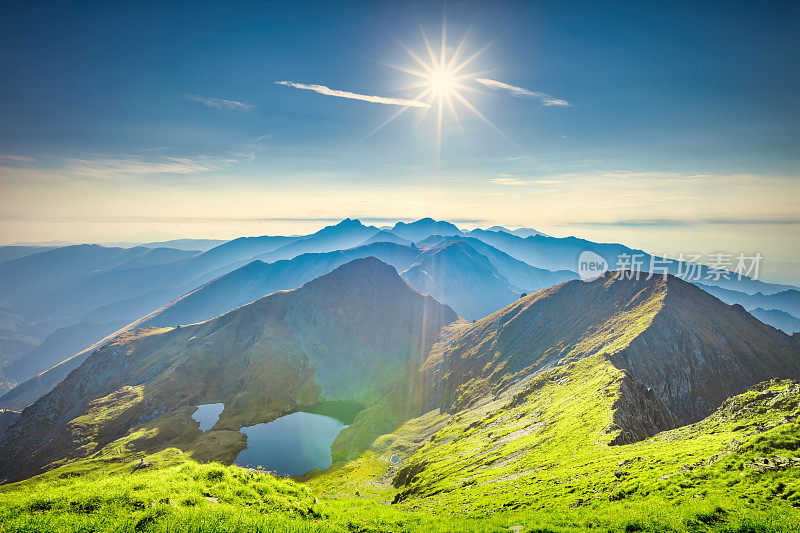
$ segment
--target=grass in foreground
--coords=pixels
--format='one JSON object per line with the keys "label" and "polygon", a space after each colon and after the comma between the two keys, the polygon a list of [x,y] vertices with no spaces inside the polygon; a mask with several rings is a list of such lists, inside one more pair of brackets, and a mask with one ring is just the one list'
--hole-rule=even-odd
{"label": "grass in foreground", "polygon": [[[516,525],[528,532],[614,531],[800,533],[800,385],[786,381],[769,382],[727,401],[715,414],[696,424],[663,433],[631,445],[607,446],[614,433],[610,419],[620,376],[596,360],[543,374],[515,399],[451,415],[428,414],[383,437],[357,460],[326,472],[304,484],[233,466],[199,463],[175,448],[144,456],[111,452],[125,447],[112,445],[88,459],[71,463],[23,482],[0,486],[0,532],[35,531],[133,532],[280,531],[402,532],[505,531]],[[408,449],[400,465],[392,466],[387,458],[404,447]],[[404,467],[404,482],[396,489],[391,482]],[[141,461],[151,465],[135,469]]]}

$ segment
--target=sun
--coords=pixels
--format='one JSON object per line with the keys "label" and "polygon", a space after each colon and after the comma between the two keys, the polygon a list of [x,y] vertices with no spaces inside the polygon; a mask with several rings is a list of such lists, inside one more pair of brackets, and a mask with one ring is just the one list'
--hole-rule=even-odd
{"label": "sun", "polygon": [[[438,50],[434,49],[424,30],[420,29],[427,55],[425,59],[400,42],[403,48],[416,63],[413,67],[389,66],[412,76],[413,81],[402,89],[420,91],[413,96],[413,100],[424,102],[429,105],[422,110],[423,117],[429,110],[435,113],[436,135],[435,139],[437,167],[440,159],[444,125],[447,118],[452,119],[459,129],[462,129],[458,108],[464,108],[479,118],[506,139],[508,138],[472,104],[464,94],[473,91],[479,91],[472,82],[490,71],[468,71],[467,69],[489,45],[484,46],[477,51],[465,57],[468,35],[464,36],[455,48],[447,48],[446,27],[443,22],[440,44]],[[390,121],[405,110],[404,108],[388,120]]]}
{"label": "sun", "polygon": [[450,96],[459,88],[458,81],[455,70],[446,66],[441,66],[426,75],[425,79],[428,86],[431,90],[432,94],[439,98]]}
{"label": "sun", "polygon": [[[487,44],[470,55],[466,55],[468,33],[464,36],[455,48],[447,47],[446,26],[443,21],[440,46],[435,51],[422,27],[420,29],[426,54],[418,54],[401,42],[397,42],[417,64],[410,67],[387,64],[384,65],[412,76],[411,81],[399,90],[404,91],[416,91],[411,100],[425,105],[414,107],[421,111],[420,120],[430,112],[435,113],[435,149],[437,170],[440,163],[444,125],[447,119],[451,119],[459,129],[463,131],[458,109],[465,109],[479,118],[505,139],[513,144],[513,142],[476,108],[464,94],[470,92],[481,92],[475,81],[492,70],[470,71],[466,70],[490,44]],[[360,143],[374,135],[411,107],[404,106],[393,114],[355,144]]]}

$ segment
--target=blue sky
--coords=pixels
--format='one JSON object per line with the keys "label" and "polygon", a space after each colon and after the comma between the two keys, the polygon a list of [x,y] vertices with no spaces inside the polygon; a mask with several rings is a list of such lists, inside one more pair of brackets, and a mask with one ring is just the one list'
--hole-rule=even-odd
{"label": "blue sky", "polygon": [[[573,234],[633,244],[655,252],[721,248],[747,252],[759,247],[782,263],[800,261],[792,244],[798,236],[800,107],[800,8],[796,2],[675,2],[470,2],[322,3],[3,2],[0,9],[0,185],[4,194],[0,219],[2,241],[140,239],[186,236],[231,237],[241,234],[291,233],[321,226],[321,219],[351,216],[388,219],[428,216],[464,221],[464,225],[528,225],[559,235]],[[367,140],[362,139],[400,107],[330,96],[274,83],[282,80],[389,98],[413,99],[415,91],[402,89],[415,78],[386,65],[416,66],[400,43],[424,57],[423,29],[438,50],[444,12],[450,53],[467,31],[466,56],[490,44],[466,69],[488,71],[480,76],[569,102],[570,106],[545,105],[544,100],[467,81],[464,95],[503,135],[461,105],[456,108],[461,127],[445,113],[441,149],[437,149],[435,112],[412,108]]]}

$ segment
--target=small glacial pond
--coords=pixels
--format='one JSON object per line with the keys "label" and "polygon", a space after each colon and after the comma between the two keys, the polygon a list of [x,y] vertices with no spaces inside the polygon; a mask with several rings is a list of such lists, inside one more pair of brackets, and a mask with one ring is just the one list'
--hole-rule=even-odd
{"label": "small glacial pond", "polygon": [[271,422],[242,427],[240,431],[247,436],[247,448],[239,453],[233,464],[245,467],[261,467],[284,476],[295,476],[302,475],[316,469],[324,469],[332,465],[331,445],[340,432],[352,422],[356,414],[365,406],[351,402],[325,402],[307,409],[314,412],[296,412],[279,418]]}
{"label": "small glacial pond", "polygon": [[197,410],[193,413],[192,418],[200,424],[199,431],[206,431],[212,428],[218,420],[224,408],[224,403],[216,403],[214,404],[207,404],[199,405]]}

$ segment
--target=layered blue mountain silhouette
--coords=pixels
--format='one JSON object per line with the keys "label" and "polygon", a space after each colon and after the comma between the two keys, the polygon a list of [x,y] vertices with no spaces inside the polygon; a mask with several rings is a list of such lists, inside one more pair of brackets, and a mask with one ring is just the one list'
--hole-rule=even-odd
{"label": "layered blue mountain silhouette", "polygon": [[[446,304],[467,320],[481,319],[515,301],[523,293],[532,293],[576,278],[578,258],[585,250],[601,255],[613,270],[621,255],[638,254],[645,270],[653,255],[616,243],[598,243],[573,237],[555,238],[529,228],[513,230],[498,226],[485,230],[464,231],[449,222],[426,218],[381,229],[350,218],[306,236],[274,236],[242,237],[218,244],[211,240],[186,239],[127,248],[90,245],[54,247],[0,247],[0,393],[0,408],[21,409],[55,386],[94,350],[119,332],[150,326],[177,326],[208,320],[274,292],[293,289],[355,259],[374,257],[393,267],[408,284]],[[706,265],[697,265],[699,287],[729,304],[739,304],[761,320],[790,334],[799,330],[800,290],[745,277],[712,278]],[[670,273],[678,275],[687,270],[679,261],[664,261]]]}

